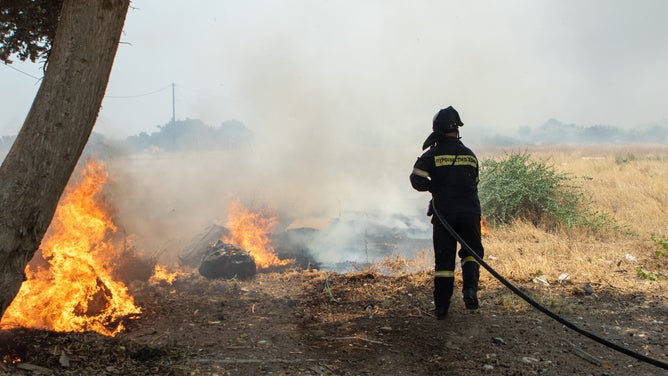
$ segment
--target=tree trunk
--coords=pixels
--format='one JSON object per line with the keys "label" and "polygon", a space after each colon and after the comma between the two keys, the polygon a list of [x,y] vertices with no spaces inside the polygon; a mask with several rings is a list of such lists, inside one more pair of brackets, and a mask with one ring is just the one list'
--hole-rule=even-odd
{"label": "tree trunk", "polygon": [[87,142],[97,117],[106,88],[127,12],[130,0],[65,0],[43,81],[17,139],[0,167],[0,318],[15,297],[25,277],[24,270],[37,249],[51,221],[61,195]]}

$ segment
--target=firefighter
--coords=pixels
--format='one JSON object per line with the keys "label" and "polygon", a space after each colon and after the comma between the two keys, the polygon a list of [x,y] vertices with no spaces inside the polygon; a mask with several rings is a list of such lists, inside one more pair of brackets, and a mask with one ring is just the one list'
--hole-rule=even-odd
{"label": "firefighter", "polygon": [[[418,191],[429,191],[432,197],[427,215],[431,216],[431,222],[433,226],[433,244],[435,255],[434,293],[435,312],[436,318],[440,320],[446,318],[453,293],[457,247],[457,241],[448,231],[434,212],[434,207],[443,218],[455,231],[481,258],[485,254],[481,240],[481,230],[480,226],[481,212],[477,188],[479,173],[478,160],[474,153],[460,141],[459,128],[464,125],[457,111],[451,106],[437,112],[433,119],[432,132],[423,144],[423,150],[428,149],[417,159],[410,177],[411,186]],[[465,308],[473,310],[480,308],[477,294],[480,264],[460,244],[459,255],[461,262],[463,285],[462,292]]]}

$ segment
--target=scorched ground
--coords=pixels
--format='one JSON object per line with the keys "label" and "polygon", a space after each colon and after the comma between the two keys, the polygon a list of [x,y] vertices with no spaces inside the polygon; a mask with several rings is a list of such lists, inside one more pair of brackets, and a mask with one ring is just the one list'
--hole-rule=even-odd
{"label": "scorched ground", "polygon": [[[299,375],[465,375],[485,373],[497,375],[623,375],[632,373],[646,375],[665,375],[664,371],[619,354],[574,333],[521,303],[507,303],[514,298],[503,287],[489,283],[481,290],[482,306],[476,314],[465,310],[462,304],[455,304],[447,321],[437,321],[432,316],[430,272],[384,277],[372,269],[353,273],[339,274],[313,270],[292,270],[259,274],[251,280],[207,280],[196,274],[181,277],[172,284],[135,282],[129,288],[142,312],[141,318],[127,322],[125,332],[109,337],[91,332],[69,333],[22,329],[1,331],[0,347],[3,358],[0,375],[52,374],[57,375],[249,375],[254,374]],[[568,285],[547,287],[530,284],[522,287],[539,299],[557,294],[563,297],[572,311],[568,317],[583,326],[628,347],[665,361],[667,356],[665,325],[648,318],[665,316],[666,296],[640,292],[625,292],[599,286],[595,295],[581,294],[579,287]],[[601,362],[597,365],[580,356],[581,351],[593,356]]]}

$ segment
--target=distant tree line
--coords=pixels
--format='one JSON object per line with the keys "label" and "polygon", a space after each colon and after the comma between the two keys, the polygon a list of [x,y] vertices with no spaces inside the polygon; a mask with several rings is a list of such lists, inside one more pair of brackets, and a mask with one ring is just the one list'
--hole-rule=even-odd
{"label": "distant tree line", "polygon": [[198,119],[184,119],[158,126],[158,131],[149,134],[144,131],[137,135],[130,136],[123,140],[116,140],[110,139],[98,133],[93,133],[84,153],[89,156],[94,156],[100,159],[109,159],[129,154],[167,152],[228,150],[239,149],[250,146],[253,139],[253,132],[238,120],[227,120],[217,127],[208,126]]}
{"label": "distant tree line", "polygon": [[[254,133],[238,120],[227,120],[217,127],[208,126],[198,119],[185,119],[159,126],[157,131],[150,134],[143,132],[137,135],[130,136],[123,140],[111,139],[97,132],[93,132],[84,151],[84,156],[94,156],[100,159],[108,159],[130,154],[154,152],[202,151],[225,150],[239,149],[250,146],[253,140]],[[0,159],[5,157],[17,136],[0,136]]]}
{"label": "distant tree line", "polygon": [[516,135],[509,134],[485,136],[484,144],[503,146],[526,145],[557,144],[612,144],[635,143],[664,143],[668,141],[668,120],[644,125],[628,130],[609,125],[580,126],[573,124],[565,124],[555,119],[551,119],[537,127],[520,127]]}
{"label": "distant tree line", "polygon": [[[227,120],[217,127],[208,126],[198,119],[187,119],[156,127],[158,131],[151,133],[144,132],[128,137],[124,140],[113,140],[93,131],[84,153],[88,155],[94,155],[99,158],[106,159],[130,153],[226,150],[245,148],[253,142],[253,132],[238,120]],[[495,133],[483,127],[471,128],[466,137],[476,137],[481,144],[499,146],[569,144],[612,144],[635,143],[668,143],[668,120],[644,125],[628,130],[608,125],[579,126],[574,124],[565,124],[555,119],[551,119],[537,127],[520,127],[516,133],[509,132],[502,134]],[[3,158],[12,146],[16,136],[0,136],[0,157]]]}
{"label": "distant tree line", "polygon": [[231,120],[224,122],[218,127],[213,127],[206,125],[199,119],[186,119],[168,123],[162,126],[158,126],[159,131],[149,134],[143,132],[138,135],[128,137],[124,142],[127,150],[131,152],[141,152],[158,150],[171,152],[178,151],[204,151],[237,149],[249,145],[253,138],[253,132],[238,120]]}

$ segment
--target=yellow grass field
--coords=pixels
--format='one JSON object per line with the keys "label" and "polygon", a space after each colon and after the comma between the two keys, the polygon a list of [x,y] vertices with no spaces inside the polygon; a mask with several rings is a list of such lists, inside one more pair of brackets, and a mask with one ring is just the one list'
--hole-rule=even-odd
{"label": "yellow grass field", "polygon": [[[495,150],[483,150],[479,158],[502,158],[506,154],[521,152],[529,153],[532,159],[552,165],[558,172],[568,174],[573,180],[593,202],[593,209],[611,216],[623,230],[601,233],[592,233],[583,229],[561,229],[550,233],[521,220],[509,225],[490,229],[490,234],[483,239],[487,262],[501,274],[514,281],[531,281],[540,276],[550,284],[567,284],[578,287],[586,283],[625,290],[636,288],[665,295],[667,280],[652,281],[638,276],[638,269],[661,276],[668,276],[668,254],[656,256],[661,249],[653,237],[668,237],[668,146],[625,145],[620,146],[562,147],[539,147],[503,151]],[[497,283],[489,273],[482,273],[481,279],[482,285],[493,285]],[[569,279],[563,279],[567,273]]]}

